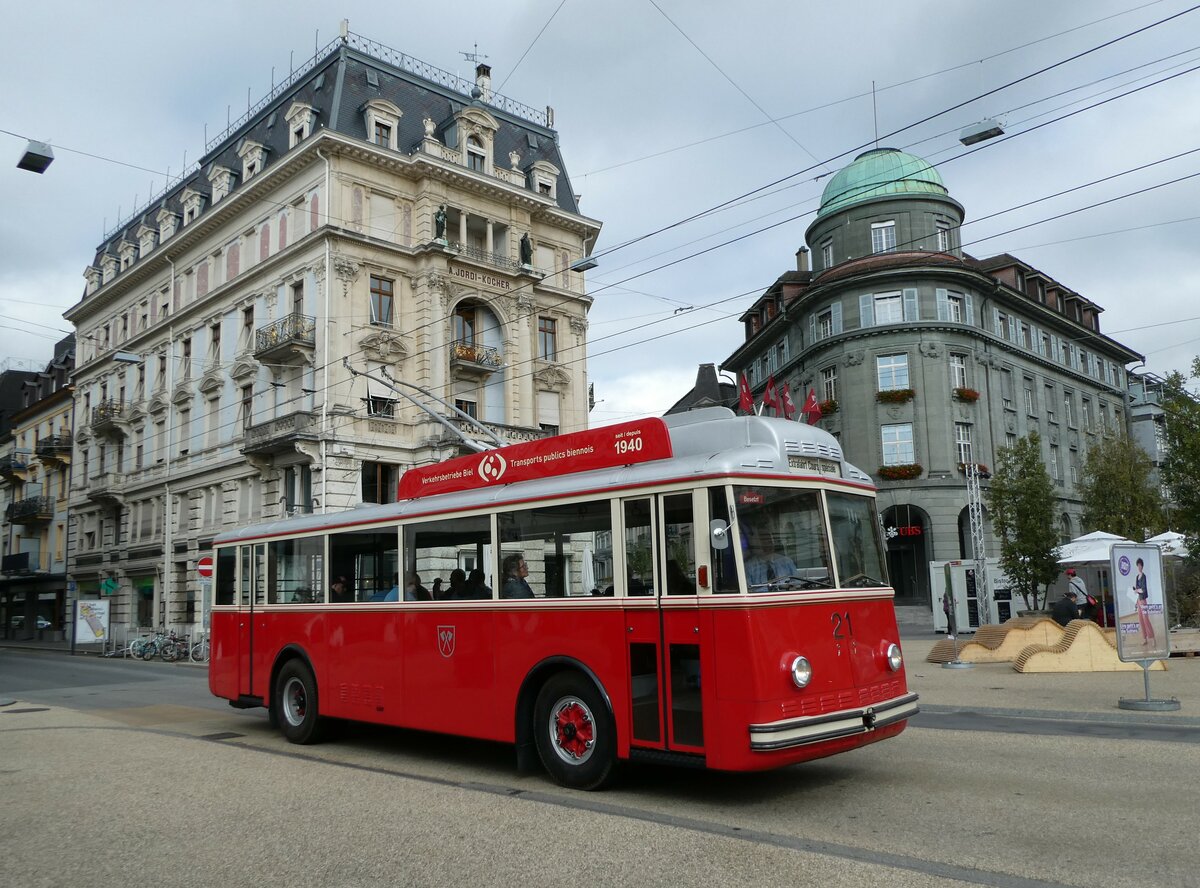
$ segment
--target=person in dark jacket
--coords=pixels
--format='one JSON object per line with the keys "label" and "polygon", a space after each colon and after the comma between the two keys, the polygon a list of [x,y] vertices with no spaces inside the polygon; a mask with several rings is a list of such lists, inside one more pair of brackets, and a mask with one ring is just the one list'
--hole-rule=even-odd
{"label": "person in dark jacket", "polygon": [[1050,612],[1052,618],[1061,625],[1065,627],[1070,621],[1078,618],[1078,609],[1076,603],[1076,597],[1073,591],[1067,590],[1063,597],[1057,600],[1052,606]]}
{"label": "person in dark jacket", "polygon": [[528,576],[528,566],[522,554],[514,553],[505,558],[502,565],[504,580],[500,597],[506,599],[533,599],[535,595],[525,578]]}

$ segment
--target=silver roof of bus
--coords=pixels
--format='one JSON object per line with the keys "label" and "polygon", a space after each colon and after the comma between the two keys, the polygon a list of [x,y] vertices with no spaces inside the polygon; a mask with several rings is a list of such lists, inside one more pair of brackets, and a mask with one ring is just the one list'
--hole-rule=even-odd
{"label": "silver roof of bus", "polygon": [[663,417],[671,439],[673,458],[561,475],[467,491],[439,494],[380,505],[361,506],[350,510],[285,519],[243,527],[216,536],[216,545],[273,535],[304,533],[322,529],[399,520],[411,516],[488,507],[493,503],[562,497],[611,488],[669,482],[693,476],[756,473],[789,475],[789,456],[816,457],[840,462],[842,479],[872,487],[871,477],[845,461],[840,446],[832,435],[814,426],[779,418],[734,415],[727,407],[711,407]]}

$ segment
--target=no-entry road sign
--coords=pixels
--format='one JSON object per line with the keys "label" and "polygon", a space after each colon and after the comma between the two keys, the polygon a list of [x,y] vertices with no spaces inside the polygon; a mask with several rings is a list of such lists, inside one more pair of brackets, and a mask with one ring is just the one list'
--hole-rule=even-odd
{"label": "no-entry road sign", "polygon": [[201,579],[210,579],[213,575],[213,561],[212,557],[206,556],[198,560],[196,568],[197,573]]}

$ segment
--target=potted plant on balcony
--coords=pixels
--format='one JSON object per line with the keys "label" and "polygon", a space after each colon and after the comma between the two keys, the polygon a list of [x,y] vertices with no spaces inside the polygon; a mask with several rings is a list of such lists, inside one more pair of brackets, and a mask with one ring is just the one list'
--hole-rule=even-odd
{"label": "potted plant on balcony", "polygon": [[818,403],[818,407],[822,416],[828,416],[837,412],[839,405],[837,400],[831,398]]}
{"label": "potted plant on balcony", "polygon": [[977,401],[980,397],[980,393],[974,389],[966,387],[957,387],[953,389],[952,395],[955,400],[967,403],[972,403]]}
{"label": "potted plant on balcony", "polygon": [[879,391],[876,396],[879,403],[892,404],[902,404],[911,401],[915,395],[915,391],[911,388],[904,388],[902,389],[892,389]]}
{"label": "potted plant on balcony", "polygon": [[[977,462],[976,467],[979,477],[984,478],[989,478],[991,473],[989,467],[985,464]],[[967,464],[959,462],[958,465],[958,470],[966,475]]]}
{"label": "potted plant on balcony", "polygon": [[914,463],[912,464],[889,465],[879,467],[877,474],[883,479],[888,480],[911,480],[920,477],[923,471],[923,467],[919,464]]}

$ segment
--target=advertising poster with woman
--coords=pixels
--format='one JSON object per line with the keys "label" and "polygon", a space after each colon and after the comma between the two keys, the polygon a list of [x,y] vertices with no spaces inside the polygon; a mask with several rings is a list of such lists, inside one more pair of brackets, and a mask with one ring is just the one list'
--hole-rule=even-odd
{"label": "advertising poster with woman", "polygon": [[1153,545],[1118,544],[1111,547],[1110,562],[1116,616],[1118,653],[1122,661],[1136,661],[1168,658],[1169,654],[1169,642],[1160,548]]}

